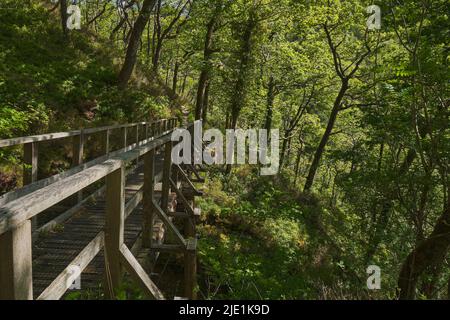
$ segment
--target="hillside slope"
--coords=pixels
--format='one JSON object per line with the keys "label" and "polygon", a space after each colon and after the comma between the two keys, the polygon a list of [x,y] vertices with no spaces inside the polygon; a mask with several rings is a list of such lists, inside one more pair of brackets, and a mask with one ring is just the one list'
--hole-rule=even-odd
{"label": "hillside slope", "polygon": [[169,116],[178,106],[174,106],[164,87],[157,81],[148,82],[143,79],[136,81],[125,91],[119,91],[116,87],[116,80],[122,57],[124,53],[115,48],[111,42],[100,40],[84,31],[73,31],[68,42],[63,38],[58,17],[41,4],[36,3],[27,7],[17,5],[17,8],[3,8],[0,12],[0,137],[4,138],[74,128],[91,126],[107,123],[154,119]]}

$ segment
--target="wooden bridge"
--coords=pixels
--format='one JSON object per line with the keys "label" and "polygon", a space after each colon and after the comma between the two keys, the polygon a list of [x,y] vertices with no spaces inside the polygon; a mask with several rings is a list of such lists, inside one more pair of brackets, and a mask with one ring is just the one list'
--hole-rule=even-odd
{"label": "wooden bridge", "polygon": [[[165,299],[164,295],[135,257],[141,250],[156,259],[161,251],[184,254],[184,298],[196,299],[196,222],[200,213],[194,206],[194,199],[202,193],[194,187],[194,182],[204,182],[196,167],[189,165],[178,166],[173,164],[171,158],[172,146],[171,133],[178,126],[175,118],[151,123],[145,122],[1,140],[0,148],[23,146],[23,187],[0,196],[0,299],[60,299],[81,275],[83,289],[98,286],[101,282],[106,299],[115,299],[124,277],[126,271],[151,299]],[[44,179],[38,179],[39,144],[56,141],[70,142],[72,153],[72,168]],[[85,160],[91,143],[98,142],[99,138],[103,154],[91,160]]]}

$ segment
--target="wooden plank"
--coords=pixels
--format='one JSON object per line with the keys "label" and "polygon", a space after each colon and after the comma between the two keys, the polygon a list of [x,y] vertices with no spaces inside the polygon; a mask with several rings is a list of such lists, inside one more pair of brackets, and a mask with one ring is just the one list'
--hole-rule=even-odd
{"label": "wooden plank", "polygon": [[142,201],[143,197],[143,187],[141,187],[141,189],[137,191],[133,197],[126,203],[125,210],[125,217],[126,219],[139,204]]}
{"label": "wooden plank", "polygon": [[196,277],[197,271],[196,250],[186,250],[184,258],[185,259],[184,276],[185,283],[184,290],[184,295],[191,300],[195,300],[197,297],[196,289],[197,285],[197,281]]}
{"label": "wooden plank", "polygon": [[117,291],[120,286],[122,279],[122,271],[120,257],[120,251],[121,247],[124,242],[125,203],[125,169],[123,166],[111,173],[106,178],[106,214],[105,229],[105,273],[106,277],[105,286],[105,296],[111,299],[115,298]]}
{"label": "wooden plank", "polygon": [[30,143],[24,144],[24,161],[23,184],[24,186],[36,181],[37,181],[38,167],[38,146],[37,142]]}
{"label": "wooden plank", "polygon": [[102,178],[111,172],[115,171],[122,165],[122,161],[118,160],[109,160],[104,163],[85,170],[68,178],[64,179],[9,203],[0,208],[0,234],[1,234],[11,229],[65,199]]}
{"label": "wooden plank", "polygon": [[[72,130],[74,131],[52,133],[22,137],[8,139],[4,139],[0,140],[0,148],[36,142],[55,140],[65,138],[76,136],[80,134],[82,130]],[[136,124],[146,124],[146,122],[141,122],[139,123],[134,123],[118,125],[106,126],[102,127],[90,128],[83,129],[85,135],[91,134],[107,130],[111,130],[136,126]]]}
{"label": "wooden plank", "polygon": [[100,251],[104,244],[104,232],[100,232],[77,256],[63,272],[59,274],[57,278],[41,293],[37,300],[57,300],[61,298],[64,294],[70,287],[74,279],[80,275],[73,275],[74,267],[80,271],[80,274],[84,270]]}
{"label": "wooden plank", "polygon": [[186,249],[187,248],[181,245],[169,244],[153,244],[151,247],[151,249],[159,252],[184,252]]}
{"label": "wooden plank", "polygon": [[1,234],[56,204],[104,177],[114,171],[121,167],[123,162],[130,162],[139,156],[144,154],[158,146],[165,144],[170,138],[170,133],[158,139],[150,142],[145,145],[122,154],[114,158],[75,174],[29,194],[21,198],[8,203],[0,208],[0,234]]}
{"label": "wooden plank", "polygon": [[169,212],[166,214],[170,217],[176,218],[180,218],[185,219],[190,217],[190,215],[188,213],[184,212]]}
{"label": "wooden plank", "polygon": [[155,174],[155,150],[153,149],[147,153],[144,157],[144,183],[143,216],[143,247],[150,247],[152,242],[152,238],[154,217],[154,209],[152,204],[152,200],[154,197],[154,192],[155,182],[154,178]]}
{"label": "wooden plank", "polygon": [[179,231],[166,214],[157,203],[153,199],[152,203],[156,213],[166,226],[168,226],[175,235],[175,238],[180,245],[186,246],[186,242],[184,238]]}
{"label": "wooden plank", "polygon": [[126,148],[127,146],[127,134],[128,130],[127,127],[123,127],[122,130],[123,144],[123,148]]}
{"label": "wooden plank", "polygon": [[110,143],[111,129],[107,129],[105,132],[104,141],[104,150],[106,155],[108,155],[110,152]]}
{"label": "wooden plank", "polygon": [[185,208],[187,210],[189,215],[194,216],[195,214],[194,210],[193,209],[183,194],[178,188],[173,180],[170,179],[170,184],[172,188],[175,192],[177,196],[181,201]]}
{"label": "wooden plank", "polygon": [[56,217],[42,226],[33,233],[35,239],[41,232],[45,232],[50,231],[58,225],[63,223],[70,218],[84,206],[85,204],[99,196],[101,196],[105,192],[106,188],[105,186],[100,188],[92,194],[73,207],[61,214]]}
{"label": "wooden plank", "polygon": [[[72,150],[73,154],[72,163],[72,167],[76,167],[80,165],[84,162],[84,143],[85,141],[83,132],[82,129],[80,135],[72,137]],[[74,196],[73,202],[75,203],[79,203],[82,201],[83,197],[83,192],[79,191],[76,196]]]}
{"label": "wooden plank", "polygon": [[[195,194],[199,196],[203,195],[203,192],[198,190],[193,184],[192,182],[182,168],[178,165],[175,166],[175,167],[181,175],[185,181],[193,191],[194,193]],[[175,180],[174,181],[175,183]]]}
{"label": "wooden plank", "polygon": [[163,212],[168,212],[168,201],[170,189],[170,182],[172,162],[171,156],[172,152],[173,143],[171,141],[165,144],[163,174],[162,187],[161,208],[165,211]]}
{"label": "wooden plank", "polygon": [[73,137],[72,140],[72,149],[73,153],[72,166],[75,167],[83,163],[84,161],[84,145],[85,141],[83,132],[81,130],[81,134]]}
{"label": "wooden plank", "polygon": [[0,235],[0,300],[30,300],[33,298],[32,277],[32,252],[31,229],[31,221],[27,220],[16,228],[4,234]]}
{"label": "wooden plank", "polygon": [[[69,177],[86,169],[102,163],[108,160],[119,156],[131,151],[135,150],[137,144],[133,144],[122,149],[112,152],[108,155],[104,155],[100,157],[71,169],[61,173],[45,179],[37,181],[23,188],[9,192],[4,195],[0,196],[0,205],[4,205],[39,189],[61,180]],[[165,136],[159,140],[149,139],[142,143],[146,144],[142,147],[150,146],[150,148],[154,148],[161,145],[165,143],[170,136]],[[142,154],[148,152],[148,148],[143,150],[145,151],[141,151]]]}
{"label": "wooden plank", "polygon": [[123,244],[120,251],[121,253],[121,259],[127,270],[130,274],[135,280],[142,288],[147,295],[154,298],[158,300],[165,300],[165,299],[162,293],[159,289],[150,278],[142,267],[136,259],[132,254],[125,244]]}
{"label": "wooden plank", "polygon": [[[32,142],[30,143],[24,144],[23,149],[24,147],[24,156],[23,177],[23,186],[28,185],[38,180],[38,142]],[[33,231],[37,228],[37,220],[34,216],[31,220],[31,225]]]}
{"label": "wooden plank", "polygon": [[24,144],[43,141],[55,140],[69,137],[79,135],[81,131],[77,130],[75,131],[65,132],[53,133],[23,137],[14,138],[10,139],[6,139],[0,140],[0,148],[5,147]]}
{"label": "wooden plank", "polygon": [[187,241],[186,250],[189,251],[193,251],[197,250],[197,239],[195,238],[188,238]]}

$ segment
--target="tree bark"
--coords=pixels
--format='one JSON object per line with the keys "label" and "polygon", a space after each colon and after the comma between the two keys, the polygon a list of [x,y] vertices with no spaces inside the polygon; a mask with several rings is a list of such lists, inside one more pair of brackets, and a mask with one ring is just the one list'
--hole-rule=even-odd
{"label": "tree bark", "polygon": [[265,124],[264,128],[268,131],[270,131],[272,126],[273,108],[275,97],[275,84],[274,77],[270,76],[268,87],[267,100],[267,104],[266,117]]}
{"label": "tree bark", "polygon": [[209,94],[211,82],[210,79],[207,83],[203,99],[203,109],[202,116],[203,124],[204,126],[207,122],[208,118],[209,100]]}
{"label": "tree bark", "polygon": [[152,65],[153,65],[153,70],[156,74],[158,70],[161,53],[162,47],[162,41],[163,40],[159,39],[156,41],[156,45],[154,53]]}
{"label": "tree bark", "polygon": [[60,0],[60,10],[62,29],[63,33],[65,37],[67,37],[69,33],[69,31],[67,27],[68,14],[67,11],[68,6],[67,5],[67,0]]}
{"label": "tree bark", "polygon": [[243,35],[239,58],[240,62],[239,67],[239,73],[235,85],[234,90],[234,94],[232,98],[231,109],[231,116],[230,129],[236,129],[237,125],[238,118],[245,101],[245,85],[248,72],[250,68],[250,64],[252,47],[252,41],[253,33],[256,27],[257,23],[253,19],[252,14],[248,21]]}
{"label": "tree bark", "polygon": [[175,95],[177,93],[178,75],[180,64],[180,63],[177,58],[175,63],[173,77],[172,85],[172,89]]}
{"label": "tree bark", "polygon": [[428,269],[437,267],[444,259],[450,247],[450,200],[448,200],[443,212],[436,224],[433,231],[428,238],[419,244],[407,257],[401,269],[398,281],[398,286],[399,290],[398,295],[398,299],[414,299],[416,294],[416,287],[420,276]]}
{"label": "tree bark", "polygon": [[340,110],[342,101],[348,88],[349,88],[347,79],[343,79],[341,83],[341,87],[339,92],[335,100],[326,129],[316,150],[306,181],[304,188],[304,192],[309,192],[313,184],[316,173],[320,163],[320,161],[332,131],[338,114]]}
{"label": "tree bark", "polygon": [[210,59],[212,54],[211,52],[212,40],[217,19],[217,15],[214,15],[209,22],[207,28],[207,32],[205,37],[204,50],[204,56],[202,69],[199,77],[196,102],[195,115],[195,120],[201,120],[203,113],[205,94],[206,89],[209,76],[210,63]]}
{"label": "tree bark", "polygon": [[150,14],[155,4],[156,0],[145,0],[143,3],[142,8],[136,21],[133,27],[129,41],[126,55],[124,63],[120,72],[119,77],[118,85],[120,89],[125,89],[127,85],[132,73],[136,63],[138,49],[140,44],[140,40],[143,32],[150,17]]}

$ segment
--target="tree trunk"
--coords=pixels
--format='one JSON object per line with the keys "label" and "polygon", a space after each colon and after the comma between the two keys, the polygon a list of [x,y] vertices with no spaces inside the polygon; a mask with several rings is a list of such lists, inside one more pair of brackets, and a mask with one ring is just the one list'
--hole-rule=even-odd
{"label": "tree trunk", "polygon": [[240,60],[239,73],[235,85],[234,90],[234,94],[232,98],[231,109],[231,125],[230,129],[236,129],[237,125],[238,118],[241,110],[245,102],[245,97],[246,91],[245,86],[247,75],[249,71],[250,67],[251,54],[252,48],[252,41],[253,33],[257,25],[252,16],[251,16],[248,21],[243,35],[239,59]]}
{"label": "tree trunk", "polygon": [[139,48],[141,36],[150,17],[150,14],[155,4],[156,0],[145,0],[143,3],[142,8],[136,21],[133,27],[130,38],[128,44],[127,51],[124,63],[120,72],[119,77],[118,85],[120,89],[125,89],[133,71],[137,58],[137,53]]}
{"label": "tree trunk", "polygon": [[156,45],[153,58],[153,65],[152,67],[155,74],[158,72],[159,63],[161,54],[162,46],[162,39],[158,39],[156,43]]}
{"label": "tree trunk", "polygon": [[204,106],[205,94],[209,76],[210,63],[211,53],[212,39],[217,18],[215,14],[211,19],[208,24],[207,31],[205,38],[204,49],[204,56],[202,69],[200,74],[198,83],[196,104],[195,113],[195,120],[201,120],[202,115]]}
{"label": "tree trunk", "polygon": [[398,294],[399,299],[414,299],[415,297],[417,282],[426,269],[434,268],[442,262],[446,255],[450,247],[450,196],[443,213],[437,222],[433,231],[428,238],[419,244],[408,256],[403,264],[399,277],[398,282],[399,293]]}
{"label": "tree trunk", "polygon": [[204,126],[207,122],[207,115],[209,107],[209,94],[211,82],[210,79],[207,83],[203,99],[203,109],[202,116],[203,124]]}
{"label": "tree trunk", "polygon": [[291,134],[292,130],[290,128],[286,130],[283,137],[283,141],[280,156],[280,161],[279,168],[280,168],[279,172],[281,172],[281,168],[282,168],[285,162],[286,154],[287,148],[288,150],[289,137]]}
{"label": "tree trunk", "polygon": [[180,64],[180,63],[177,59],[175,65],[174,69],[172,85],[172,89],[175,95],[177,93],[178,75]]}
{"label": "tree trunk", "polygon": [[67,11],[68,6],[67,5],[67,0],[60,0],[60,9],[62,28],[63,33],[65,37],[67,37],[69,32],[68,28],[67,27],[68,14]]}
{"label": "tree trunk", "polygon": [[264,128],[269,132],[272,126],[273,108],[273,106],[275,98],[275,84],[274,77],[270,76],[268,87],[267,99],[267,103],[266,118]]}
{"label": "tree trunk", "polygon": [[314,156],[307,178],[304,188],[304,192],[309,192],[313,184],[316,173],[320,163],[321,158],[326,146],[332,131],[340,109],[343,98],[345,94],[348,89],[348,79],[343,79],[340,90],[335,100],[326,129],[324,133],[317,149]]}

